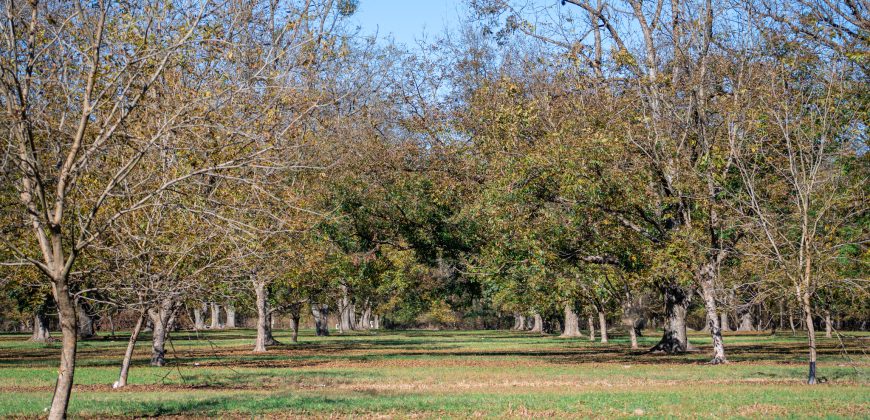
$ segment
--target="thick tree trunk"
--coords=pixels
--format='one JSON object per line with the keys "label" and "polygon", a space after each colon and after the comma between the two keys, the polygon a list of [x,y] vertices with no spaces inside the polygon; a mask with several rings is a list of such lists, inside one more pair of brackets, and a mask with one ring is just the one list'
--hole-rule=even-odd
{"label": "thick tree trunk", "polygon": [[221,329],[222,327],[220,320],[220,307],[217,303],[213,302],[210,304],[211,310],[211,320],[210,329]]}
{"label": "thick tree trunk", "polygon": [[346,285],[341,285],[342,296],[339,302],[339,332],[342,333],[354,330],[356,328],[355,321],[355,306],[352,302],[349,289]]}
{"label": "thick tree trunk", "polygon": [[119,378],[113,385],[113,388],[120,388],[126,386],[130,366],[136,343],[137,342],[142,329],[145,323],[146,314],[145,310],[141,311],[130,337],[128,343],[122,363]]}
{"label": "thick tree trunk", "polygon": [[193,305],[194,327],[195,329],[201,331],[207,329],[206,325],[204,321],[203,313],[205,309],[206,305],[201,303],[197,303]]}
{"label": "thick tree trunk", "polygon": [[737,329],[739,331],[751,331],[755,330],[753,323],[753,319],[751,309],[747,308],[744,312],[740,314],[740,323]]}
{"label": "thick tree trunk", "polygon": [[606,317],[605,312],[599,309],[598,314],[600,334],[600,343],[608,343],[607,325],[606,321]]}
{"label": "thick tree trunk", "polygon": [[594,320],[592,315],[589,315],[587,319],[588,323],[589,339],[591,341],[595,341],[595,331]]}
{"label": "thick tree trunk", "polygon": [[58,309],[58,313],[62,336],[62,347],[57,380],[48,417],[52,420],[65,419],[73,382],[77,348],[78,332],[76,306],[70,295],[65,279],[60,281],[54,280],[53,290]]}
{"label": "thick tree trunk", "polygon": [[48,326],[48,318],[40,308],[34,315],[32,330],[30,341],[39,342],[46,342],[51,341],[50,332]]}
{"label": "thick tree trunk", "polygon": [[530,331],[531,332],[539,333],[543,334],[543,320],[540,314],[536,312],[535,314],[534,312],[534,323]]}
{"label": "thick tree trunk", "polygon": [[631,295],[627,293],[623,307],[623,313],[622,322],[629,333],[631,349],[638,349],[637,334],[639,312],[636,308]]}
{"label": "thick tree trunk", "polygon": [[257,322],[257,335],[255,345],[254,352],[265,352],[268,346],[274,345],[279,343],[272,337],[272,329],[270,311],[268,303],[268,290],[264,282],[254,280],[254,285],[256,297],[256,304],[258,317]]}
{"label": "thick tree trunk", "polygon": [[328,305],[324,304],[311,304],[311,308],[313,317],[315,322],[315,330],[316,336],[329,336],[328,319]]}
{"label": "thick tree trunk", "polygon": [[518,313],[514,313],[514,324],[511,330],[520,331],[524,329],[526,321],[524,316]]}
{"label": "thick tree trunk", "polygon": [[77,302],[76,306],[78,318],[79,332],[79,339],[95,337],[94,321],[92,317],[88,313],[83,303]]}
{"label": "thick tree trunk", "polygon": [[378,315],[373,315],[373,329],[380,329],[380,316]]}
{"label": "thick tree trunk", "polygon": [[565,305],[564,314],[564,324],[563,328],[562,337],[577,337],[581,336],[579,325],[579,317],[573,309],[573,303],[569,303]]}
{"label": "thick tree trunk", "polygon": [[[715,299],[715,289],[716,267],[715,262],[708,262],[698,271],[698,278],[701,288],[701,294],[703,299],[706,312],[707,324],[712,341],[713,349],[713,357],[710,362],[712,364],[718,364],[727,363],[724,346],[720,321],[720,314],[717,313],[717,307]],[[722,315],[726,314],[723,311]]]}
{"label": "thick tree trunk", "polygon": [[664,333],[659,343],[650,350],[653,351],[662,351],[670,354],[684,352],[692,349],[688,341],[685,321],[689,302],[689,293],[677,284],[671,284],[664,287],[665,312]]}
{"label": "thick tree trunk", "polygon": [[728,312],[723,310],[720,315],[720,327],[722,331],[731,331],[729,323]]}
{"label": "thick tree trunk", "polygon": [[225,328],[230,329],[236,328],[236,311],[233,302],[229,302],[225,305],[226,319]]}
{"label": "thick tree trunk", "polygon": [[359,321],[356,325],[357,328],[361,330],[368,330],[372,328],[371,317],[371,312],[372,314],[371,307],[367,304],[366,304]]}
{"label": "thick tree trunk", "polygon": [[170,299],[165,299],[155,308],[150,308],[148,312],[152,325],[152,353],[150,365],[160,367],[165,365],[165,342],[169,329],[169,323],[172,316],[174,302]]}

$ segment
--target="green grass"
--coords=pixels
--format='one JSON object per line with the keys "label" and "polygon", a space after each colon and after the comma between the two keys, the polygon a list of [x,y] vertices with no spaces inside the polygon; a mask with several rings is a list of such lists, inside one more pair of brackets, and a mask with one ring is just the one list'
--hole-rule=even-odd
{"label": "green grass", "polygon": [[[805,338],[788,335],[734,334],[726,336],[729,365],[707,366],[709,339],[699,332],[690,337],[701,352],[670,356],[629,350],[624,337],[617,336],[607,346],[583,340],[500,331],[444,332],[420,331],[365,333],[319,338],[304,330],[299,344],[275,346],[266,354],[252,354],[253,332],[245,330],[200,333],[174,332],[166,368],[147,367],[149,344],[146,337],[138,346],[127,389],[111,390],[126,341],[126,336],[82,341],[69,414],[76,417],[161,416],[285,417],[295,415],[365,417],[386,415],[393,417],[625,417],[639,415],[654,417],[870,417],[870,358],[866,354],[869,336],[855,333],[842,340],[821,338],[819,372],[828,382],[815,387],[802,384],[806,371]],[[55,378],[59,344],[28,343],[25,335],[0,335],[0,417],[39,417],[49,402]],[[641,345],[647,349],[656,342],[655,332],[648,332]],[[288,334],[277,334],[277,339],[289,344]]]}

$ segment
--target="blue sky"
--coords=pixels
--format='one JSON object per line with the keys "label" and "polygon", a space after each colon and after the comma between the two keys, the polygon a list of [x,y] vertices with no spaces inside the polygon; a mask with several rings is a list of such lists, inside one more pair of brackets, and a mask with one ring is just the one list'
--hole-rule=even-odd
{"label": "blue sky", "polygon": [[377,32],[380,40],[392,36],[397,43],[402,43],[412,47],[415,43],[415,39],[423,38],[424,30],[430,40],[444,32],[444,28],[454,24],[462,14],[465,2],[461,0],[359,0],[359,7],[352,19],[361,27],[363,34],[370,35]]}

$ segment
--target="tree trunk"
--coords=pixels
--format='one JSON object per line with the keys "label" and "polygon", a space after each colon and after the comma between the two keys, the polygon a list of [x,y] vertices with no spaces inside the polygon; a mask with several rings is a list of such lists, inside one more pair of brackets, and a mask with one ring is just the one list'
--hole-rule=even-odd
{"label": "tree trunk", "polygon": [[372,314],[371,307],[367,304],[366,304],[361,316],[360,320],[356,326],[361,330],[368,330],[372,327],[371,320],[371,312]]}
{"label": "tree trunk", "polygon": [[120,388],[126,386],[130,366],[136,342],[145,323],[146,311],[142,310],[132,331],[128,343],[122,363],[119,378],[113,385],[113,388]]}
{"label": "tree trunk", "polygon": [[599,323],[600,335],[600,339],[601,343],[608,343],[607,326],[605,312],[599,309],[598,313]]}
{"label": "tree trunk", "polygon": [[47,342],[51,340],[50,333],[48,326],[48,319],[43,310],[39,309],[34,315],[32,330],[32,335],[29,341],[40,342]]}
{"label": "tree trunk", "polygon": [[638,349],[637,334],[639,311],[635,308],[635,303],[630,293],[627,293],[623,307],[623,314],[622,321],[629,333],[631,346],[631,349]]}
{"label": "tree trunk", "polygon": [[328,321],[328,305],[324,304],[312,304],[311,307],[312,313],[315,323],[315,330],[316,336],[329,336]]}
{"label": "tree trunk", "polygon": [[205,330],[206,326],[203,315],[204,309],[205,304],[197,303],[193,306],[194,324],[194,328],[199,331]]}
{"label": "tree trunk", "polygon": [[594,342],[595,340],[595,330],[593,316],[589,315],[587,319],[588,323],[589,336],[589,340]]}
{"label": "tree trunk", "polygon": [[579,318],[573,309],[573,303],[569,303],[565,305],[564,314],[564,323],[562,337],[577,337],[581,336],[579,325]]}
{"label": "tree trunk", "polygon": [[727,311],[723,310],[720,315],[720,327],[722,331],[731,331],[729,323],[728,315]]}
{"label": "tree trunk", "polygon": [[811,303],[811,297],[809,292],[802,292],[800,297],[802,307],[805,317],[808,337],[809,353],[809,363],[808,384],[816,384],[816,365],[817,357],[816,346],[815,327],[813,323],[813,317]]}
{"label": "tree trunk", "polygon": [[216,303],[212,301],[211,306],[211,322],[210,329],[221,329],[222,327],[220,320],[220,306]]}
{"label": "tree trunk", "polygon": [[257,322],[257,335],[255,345],[254,352],[265,352],[268,346],[278,344],[272,335],[271,316],[268,301],[268,291],[265,282],[255,280],[254,285],[256,297],[256,304],[258,317]]}
{"label": "tree trunk", "polygon": [[543,334],[543,320],[540,314],[536,312],[534,314],[534,323],[530,331],[531,332],[539,333]]}
{"label": "tree trunk", "polygon": [[681,287],[675,284],[671,284],[663,287],[665,304],[665,318],[663,335],[659,343],[650,350],[653,351],[662,351],[671,354],[688,351],[692,348],[688,342],[685,322],[689,300],[689,294]]}
{"label": "tree trunk", "polygon": [[[708,329],[711,336],[713,348],[713,357],[709,364],[718,364],[727,363],[724,346],[720,321],[720,314],[717,313],[717,307],[715,299],[715,290],[716,266],[714,262],[708,262],[702,266],[698,273],[698,278],[701,288],[701,294],[705,305]],[[721,315],[725,315],[724,311]]]}
{"label": "tree trunk", "polygon": [[83,304],[79,302],[76,303],[77,314],[79,318],[78,322],[79,328],[79,338],[90,338],[95,336],[94,322],[92,317],[88,314]]}
{"label": "tree trunk", "polygon": [[339,302],[339,332],[342,333],[356,329],[355,328],[355,308],[351,300],[349,289],[346,285],[342,284],[341,286],[342,296]]}
{"label": "tree trunk", "polygon": [[522,315],[518,313],[514,313],[514,324],[511,330],[520,331],[524,329],[525,323],[525,317]]}
{"label": "tree trunk", "polygon": [[378,315],[374,315],[373,318],[373,329],[380,329],[380,316]]}
{"label": "tree trunk", "polygon": [[169,328],[169,322],[172,315],[174,302],[168,298],[163,301],[155,308],[150,308],[148,312],[152,325],[152,355],[150,365],[160,367],[165,365],[165,341]]}
{"label": "tree trunk", "polygon": [[57,304],[59,320],[62,334],[62,347],[59,370],[48,418],[52,420],[65,418],[73,383],[77,348],[78,332],[76,306],[70,295],[65,279],[53,281],[53,289],[55,300]]}
{"label": "tree trunk", "polygon": [[825,315],[824,319],[825,323],[825,337],[828,338],[832,338],[832,321],[830,311],[825,311]]}
{"label": "tree trunk", "polygon": [[226,318],[225,328],[230,329],[236,328],[236,313],[234,305],[232,302],[228,302],[225,306]]}
{"label": "tree trunk", "polygon": [[751,311],[751,309],[748,309],[740,315],[740,323],[737,330],[740,331],[752,331],[755,329],[753,325],[753,321]]}

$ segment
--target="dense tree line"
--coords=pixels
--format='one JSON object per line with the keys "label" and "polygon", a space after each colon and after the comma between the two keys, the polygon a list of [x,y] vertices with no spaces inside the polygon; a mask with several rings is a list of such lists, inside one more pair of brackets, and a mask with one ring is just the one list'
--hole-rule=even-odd
{"label": "dense tree line", "polygon": [[637,334],[661,328],[661,341],[651,350],[676,353],[694,350],[686,330],[703,329],[711,335],[711,364],[727,363],[726,330],[806,329],[810,384],[815,383],[816,330],[865,329],[870,316],[867,283],[868,261],[868,10],[863,2],[819,0],[713,2],[709,0],[530,1],[472,0],[459,30],[413,50],[364,37],[348,20],[359,4],[352,0],[92,2],[4,1],[0,65],[3,147],[0,200],[3,328],[31,330],[33,341],[62,340],[59,374],[49,418],[64,418],[71,392],[78,340],[94,336],[99,328],[132,330],[116,387],[125,387],[136,342],[148,329],[152,343],[151,365],[164,366],[166,339],[177,329],[256,327],[255,353],[278,344],[271,332],[276,322],[295,331],[310,321],[319,335],[380,328],[508,328],[597,338],[606,343],[615,323],[637,349]]}

